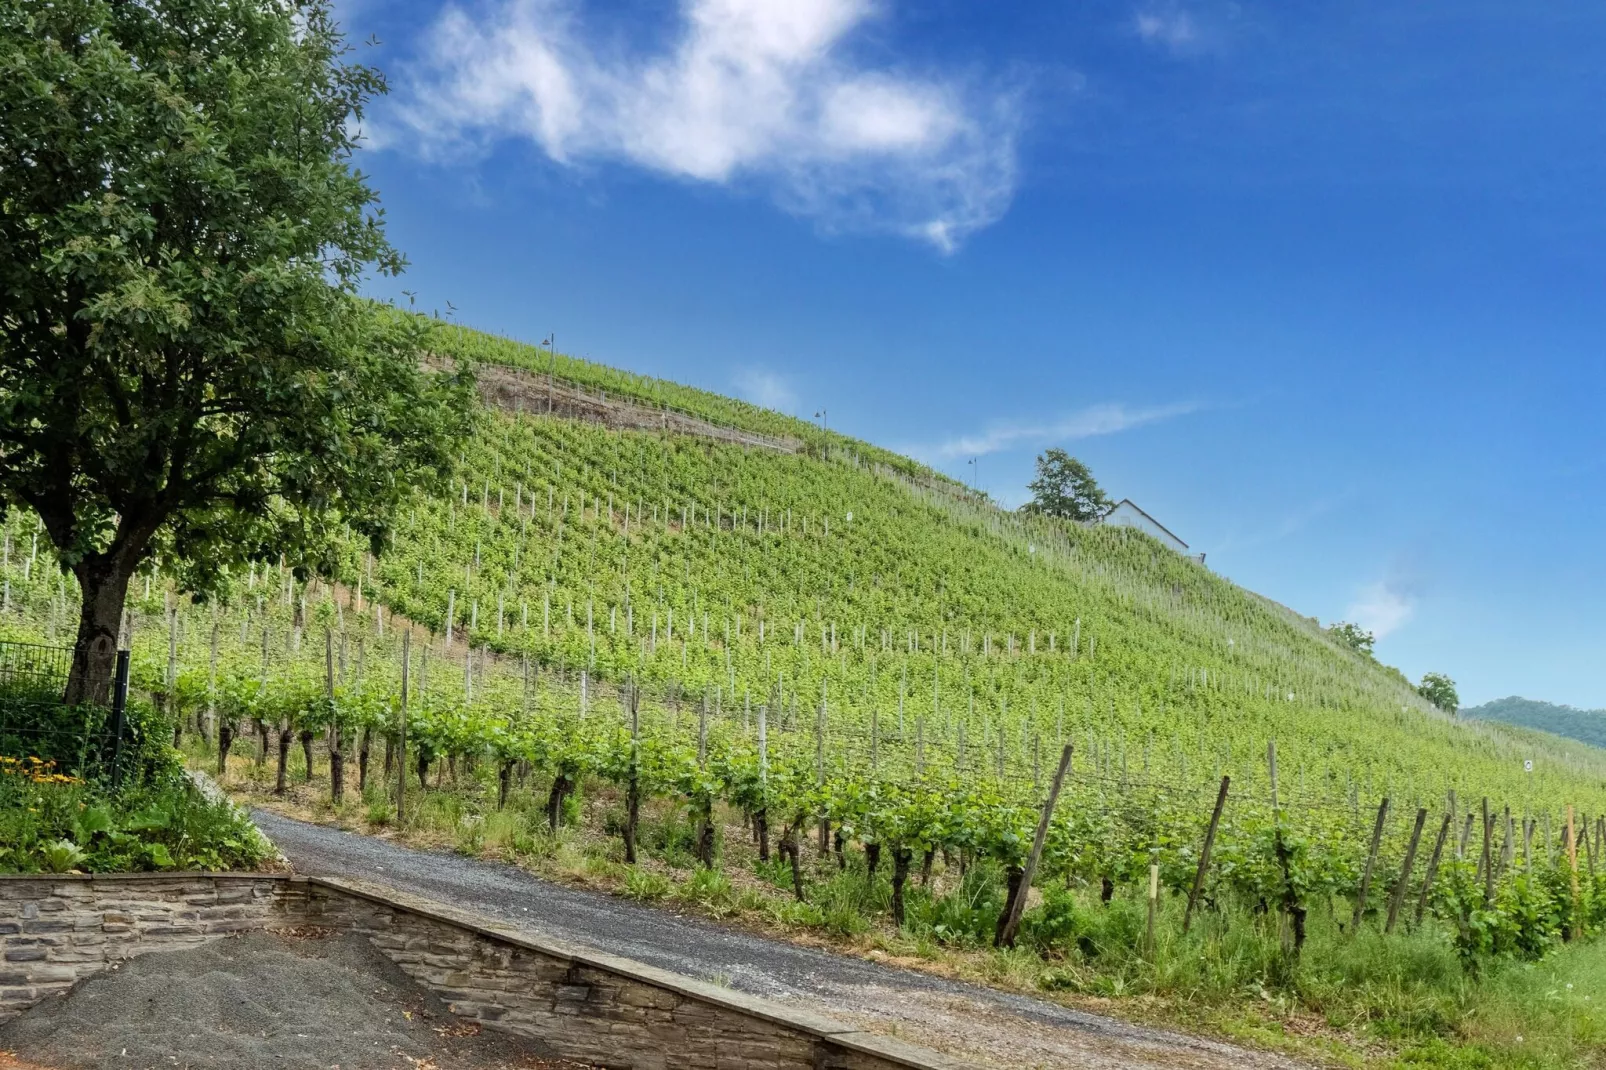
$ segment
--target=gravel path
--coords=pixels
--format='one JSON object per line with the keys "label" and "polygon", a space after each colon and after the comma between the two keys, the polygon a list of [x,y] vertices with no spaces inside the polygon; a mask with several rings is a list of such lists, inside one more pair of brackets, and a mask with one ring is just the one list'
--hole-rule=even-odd
{"label": "gravel path", "polygon": [[252,816],[298,871],[380,882],[417,895],[495,917],[552,937],[780,1001],[804,1005],[838,1019],[993,1066],[1032,1070],[1049,1067],[1139,1070],[1297,1070],[1302,1065],[1285,1058],[1176,1033],[1137,1026],[1043,1001],[776,940],[597,893],[544,881],[512,866],[424,851],[255,809]]}

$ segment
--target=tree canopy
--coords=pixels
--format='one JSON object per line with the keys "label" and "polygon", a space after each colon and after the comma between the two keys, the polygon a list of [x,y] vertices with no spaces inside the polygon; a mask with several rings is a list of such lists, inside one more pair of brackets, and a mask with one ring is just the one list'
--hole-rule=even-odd
{"label": "tree canopy", "polygon": [[1099,486],[1087,465],[1058,448],[1049,448],[1036,459],[1036,478],[1027,485],[1034,498],[1022,508],[1029,512],[1087,523],[1102,517],[1112,509],[1112,502]]}
{"label": "tree canopy", "polygon": [[1375,635],[1354,623],[1341,621],[1330,626],[1327,630],[1336,640],[1359,654],[1369,657],[1374,657]]}
{"label": "tree canopy", "polygon": [[386,88],[378,71],[353,61],[326,3],[267,0],[67,1],[4,6],[0,19],[0,504],[34,509],[83,594],[68,700],[103,698],[130,576],[154,552],[201,592],[233,563],[283,555],[301,567],[315,564],[336,530],[354,529],[380,546],[396,501],[449,460],[449,444],[470,413],[468,373],[425,374],[418,363],[428,324],[360,299],[356,287],[369,272],[399,272],[404,261],[387,241],[375,193],[350,162],[365,102]]}
{"label": "tree canopy", "polygon": [[1453,714],[1459,710],[1459,698],[1454,681],[1446,675],[1430,671],[1424,675],[1417,689],[1420,695],[1441,710]]}

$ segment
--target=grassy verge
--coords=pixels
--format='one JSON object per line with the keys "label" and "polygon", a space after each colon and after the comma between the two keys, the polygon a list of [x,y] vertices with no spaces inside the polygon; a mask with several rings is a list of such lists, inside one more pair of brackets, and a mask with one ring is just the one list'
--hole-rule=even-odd
{"label": "grassy verge", "polygon": [[[292,755],[290,792],[272,794],[272,766],[235,754],[222,783],[242,802],[407,843],[516,864],[536,874],[645,902],[660,902],[779,937],[1038,996],[1092,1011],[1186,1028],[1343,1066],[1559,1070],[1606,1065],[1606,946],[1595,940],[1577,941],[1540,961],[1461,962],[1436,922],[1386,939],[1371,929],[1348,934],[1345,914],[1313,909],[1306,949],[1296,960],[1286,950],[1279,915],[1232,907],[1208,911],[1183,935],[1181,901],[1162,901],[1152,949],[1146,950],[1147,903],[1121,893],[1103,902],[1097,888],[1057,888],[1033,894],[1018,949],[991,949],[992,927],[1002,906],[998,873],[937,860],[928,884],[912,878],[904,927],[891,924],[888,861],[872,875],[862,852],[803,851],[807,902],[792,896],[790,871],[779,861],[762,862],[739,812],[720,813],[718,869],[702,870],[693,859],[696,831],[683,808],[662,800],[643,806],[637,865],[622,861],[623,801],[605,784],[588,784],[568,801],[559,829],[549,831],[541,783],[526,784],[498,811],[494,777],[483,767],[425,791],[410,783],[408,818],[398,826],[392,800],[374,785],[335,808],[322,776],[308,780],[299,752]],[[216,759],[197,750],[191,757],[211,768]]]}
{"label": "grassy verge", "polygon": [[68,707],[11,689],[0,696],[0,820],[0,873],[54,873],[257,868],[271,857],[271,847],[234,803],[202,793],[185,773],[181,754],[167,743],[171,730],[148,703],[139,700],[128,705],[123,746],[113,748],[100,720],[105,711]]}
{"label": "grassy verge", "polygon": [[208,798],[179,772],[113,791],[105,785],[51,772],[51,766],[0,758],[0,873],[133,872],[167,870],[246,870],[259,868],[271,858],[271,849],[246,816],[228,800]]}

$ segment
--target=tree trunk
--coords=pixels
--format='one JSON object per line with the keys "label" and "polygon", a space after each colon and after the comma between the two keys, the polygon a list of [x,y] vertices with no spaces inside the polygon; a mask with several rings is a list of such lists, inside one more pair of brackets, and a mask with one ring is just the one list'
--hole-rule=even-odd
{"label": "tree trunk", "polygon": [[416,772],[420,785],[420,790],[428,790],[427,776],[430,760],[428,756],[421,747],[416,759]]}
{"label": "tree trunk", "polygon": [[767,809],[760,809],[754,813],[753,817],[758,843],[759,860],[766,862],[770,860],[770,854],[769,833],[767,817]]}
{"label": "tree trunk", "polygon": [[359,781],[359,793],[365,793],[371,749],[371,741],[372,727],[365,727],[360,738],[358,757]]}
{"label": "tree trunk", "polygon": [[795,825],[789,825],[784,830],[779,846],[782,856],[789,860],[795,897],[800,902],[805,901],[800,862],[800,850]]}
{"label": "tree trunk", "polygon": [[[275,794],[283,796],[287,792],[288,772],[288,755],[292,746],[293,730],[287,721],[281,725],[278,735],[278,751]],[[266,728],[264,724],[263,728],[265,740]]]}
{"label": "tree trunk", "polygon": [[1301,954],[1306,937],[1307,910],[1299,895],[1291,872],[1292,850],[1287,846],[1280,827],[1274,833],[1274,850],[1283,878],[1282,907],[1292,921],[1294,941],[1293,953],[1296,958]]}
{"label": "tree trunk", "polygon": [[549,822],[549,829],[553,834],[557,830],[561,814],[562,805],[572,786],[571,782],[565,775],[559,774],[553,781],[547,805],[547,814]]}
{"label": "tree trunk", "polygon": [[866,861],[867,874],[873,881],[878,869],[881,852],[881,845],[877,842],[869,842],[864,845],[864,853]]}
{"label": "tree trunk", "polygon": [[1109,876],[1105,876],[1101,878],[1101,888],[1100,899],[1101,903],[1108,904],[1112,899],[1115,885]]}
{"label": "tree trunk", "polygon": [[68,705],[106,705],[109,701],[120,629],[128,584],[133,572],[132,565],[87,558],[73,568],[82,592],[79,624],[64,699]]}
{"label": "tree trunk", "polygon": [[343,803],[344,795],[344,781],[345,759],[343,739],[343,732],[337,728],[329,736],[329,762],[331,797],[334,804],[339,805]]}
{"label": "tree trunk", "polygon": [[303,752],[305,763],[305,781],[310,783],[313,777],[313,766],[312,743],[314,736],[312,730],[304,729],[300,733],[299,737]]}
{"label": "tree trunk", "polygon": [[922,861],[921,872],[921,887],[929,887],[931,879],[935,852],[935,848],[928,848],[924,853]]}
{"label": "tree trunk", "polygon": [[996,925],[994,946],[1002,946],[1005,929],[1013,913],[1014,906],[1018,898],[1028,893],[1023,887],[1024,867],[1012,865],[1007,868],[1007,892],[1006,903]]}
{"label": "tree trunk", "polygon": [[904,891],[909,871],[912,853],[909,848],[899,846],[893,848],[892,902],[891,906],[894,923],[900,929],[903,925],[905,920],[905,910]]}
{"label": "tree trunk", "polygon": [[503,761],[500,767],[498,777],[499,781],[497,809],[501,810],[505,808],[511,784],[513,765],[513,761]]}
{"label": "tree trunk", "polygon": [[228,755],[234,738],[234,727],[232,722],[226,721],[219,724],[218,733],[218,747],[219,751],[218,764],[218,774],[221,779],[226,772]]}
{"label": "tree trunk", "polygon": [[840,827],[834,832],[833,839],[833,845],[835,857],[840,871],[845,871],[844,837]]}
{"label": "tree trunk", "polygon": [[258,751],[256,757],[256,763],[259,767],[265,762],[268,752],[269,734],[268,725],[259,717],[254,719],[254,729],[258,739]]}
{"label": "tree trunk", "polygon": [[626,815],[624,834],[625,862],[629,864],[636,864],[636,837],[639,818],[640,792],[639,778],[633,774],[627,784]]}
{"label": "tree trunk", "polygon": [[706,800],[701,804],[698,818],[697,859],[705,868],[712,868],[714,864],[714,851],[715,835],[711,800]]}

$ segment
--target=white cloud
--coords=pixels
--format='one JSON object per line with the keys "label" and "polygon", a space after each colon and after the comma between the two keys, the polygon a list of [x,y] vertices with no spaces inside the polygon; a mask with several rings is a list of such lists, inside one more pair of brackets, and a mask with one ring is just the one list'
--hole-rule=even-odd
{"label": "white cloud", "polygon": [[755,404],[777,411],[790,412],[796,408],[797,395],[787,380],[777,373],[762,368],[745,368],[739,370],[734,377],[735,385],[739,396]]}
{"label": "white cloud", "polygon": [[1054,422],[1009,422],[996,424],[981,432],[958,436],[916,453],[945,459],[986,455],[1016,446],[1078,439],[1112,434],[1194,412],[1201,407],[1198,403],[1184,402],[1161,406],[1134,408],[1118,403],[1099,404],[1080,410]]}
{"label": "white cloud", "polygon": [[1416,600],[1414,593],[1390,581],[1386,580],[1367,585],[1346,611],[1346,619],[1354,622],[1380,639],[1397,630],[1409,621],[1415,612]]}
{"label": "white cloud", "polygon": [[1144,41],[1175,51],[1185,51],[1194,46],[1199,38],[1199,30],[1193,18],[1186,11],[1172,10],[1147,10],[1139,12],[1135,19],[1135,30]]}
{"label": "white cloud", "polygon": [[952,75],[933,77],[861,67],[850,54],[851,38],[877,11],[872,0],[681,0],[681,24],[668,48],[649,55],[622,50],[584,24],[578,0],[491,0],[473,12],[452,5],[436,20],[422,61],[409,72],[396,116],[420,151],[440,158],[460,158],[503,139],[526,138],[559,163],[576,166],[590,160],[617,160],[687,180],[725,185],[748,181],[768,190],[783,207],[829,228],[889,231],[926,240],[945,251],[1003,214],[1014,191],[1018,108],[1010,93],[980,88]]}
{"label": "white cloud", "polygon": [[1391,562],[1383,579],[1365,586],[1347,610],[1346,618],[1371,631],[1380,640],[1409,622],[1430,585],[1423,550],[1419,549],[1400,551]]}
{"label": "white cloud", "polygon": [[1238,31],[1242,30],[1241,12],[1237,4],[1202,3],[1191,0],[1187,8],[1176,2],[1149,3],[1137,9],[1132,19],[1132,29],[1144,43],[1179,58],[1224,51]]}

